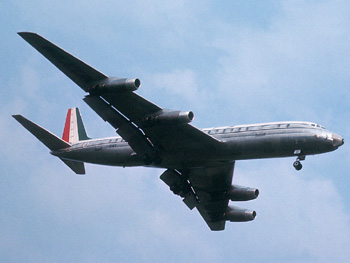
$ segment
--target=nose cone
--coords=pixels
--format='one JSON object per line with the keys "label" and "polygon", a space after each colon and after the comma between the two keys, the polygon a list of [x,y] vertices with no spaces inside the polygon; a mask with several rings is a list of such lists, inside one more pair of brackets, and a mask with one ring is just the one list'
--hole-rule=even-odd
{"label": "nose cone", "polygon": [[343,145],[344,143],[344,139],[342,137],[337,134],[333,133],[332,135],[333,139],[333,145],[336,149],[337,148]]}

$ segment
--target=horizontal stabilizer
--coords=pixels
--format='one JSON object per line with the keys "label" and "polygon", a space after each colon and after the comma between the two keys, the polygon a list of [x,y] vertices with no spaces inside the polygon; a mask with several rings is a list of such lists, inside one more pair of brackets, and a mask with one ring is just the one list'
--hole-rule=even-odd
{"label": "horizontal stabilizer", "polygon": [[58,137],[40,126],[32,122],[24,117],[20,115],[13,115],[14,118],[23,126],[30,132],[47,147],[52,151],[59,150],[67,148],[69,148],[71,145]]}
{"label": "horizontal stabilizer", "polygon": [[75,161],[67,160],[60,158],[63,162],[77,174],[81,174],[79,175],[85,174],[85,169],[84,164],[83,162],[79,162]]}

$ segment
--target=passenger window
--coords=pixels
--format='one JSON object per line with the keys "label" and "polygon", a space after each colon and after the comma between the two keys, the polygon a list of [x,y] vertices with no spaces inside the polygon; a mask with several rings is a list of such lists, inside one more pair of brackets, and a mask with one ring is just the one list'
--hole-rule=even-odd
{"label": "passenger window", "polygon": [[261,130],[262,127],[260,126],[251,126],[253,127],[249,127],[248,130],[254,131]]}

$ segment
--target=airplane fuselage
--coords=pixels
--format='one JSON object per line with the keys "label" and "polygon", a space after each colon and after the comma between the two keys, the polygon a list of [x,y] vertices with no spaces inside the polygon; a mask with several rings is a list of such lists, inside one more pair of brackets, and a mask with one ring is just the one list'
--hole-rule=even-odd
{"label": "airplane fuselage", "polygon": [[[158,164],[153,164],[150,166],[169,168],[175,167],[180,168],[196,167],[205,162],[214,164],[222,162],[226,162],[237,160],[300,156],[313,155],[333,151],[343,144],[343,140],[340,136],[329,131],[317,124],[308,122],[277,122],[273,123],[268,123],[204,129],[202,131],[214,137],[222,142],[220,147],[214,148],[205,148],[199,149],[191,147],[184,147],[184,150],[175,149],[159,150],[159,154],[162,161]],[[67,149],[50,152],[54,155],[64,159],[99,164],[117,166],[136,166],[145,165],[144,160],[132,150],[132,148],[120,137],[106,138],[82,141],[73,145]]]}

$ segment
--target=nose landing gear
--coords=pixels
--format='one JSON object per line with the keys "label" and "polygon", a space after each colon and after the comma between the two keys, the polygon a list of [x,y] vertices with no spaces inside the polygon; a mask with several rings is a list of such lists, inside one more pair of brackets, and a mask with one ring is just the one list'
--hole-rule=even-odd
{"label": "nose landing gear", "polygon": [[294,168],[298,171],[302,169],[302,165],[300,161],[298,160],[296,160],[293,164]]}
{"label": "nose landing gear", "polygon": [[305,156],[298,156],[296,160],[293,164],[294,168],[298,171],[302,169],[302,165],[300,161],[301,161],[305,160]]}

